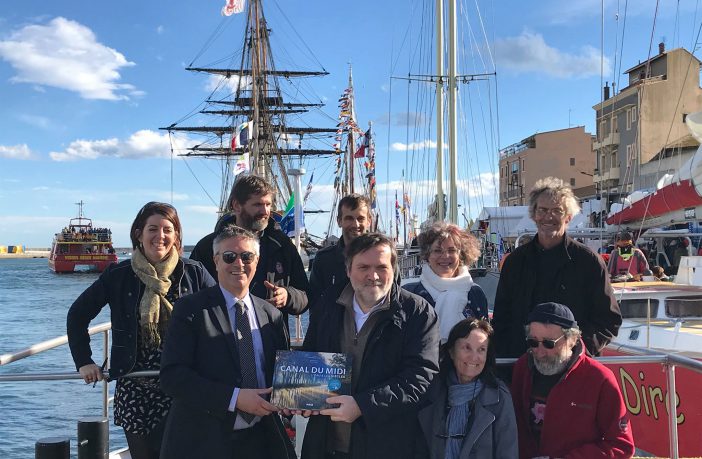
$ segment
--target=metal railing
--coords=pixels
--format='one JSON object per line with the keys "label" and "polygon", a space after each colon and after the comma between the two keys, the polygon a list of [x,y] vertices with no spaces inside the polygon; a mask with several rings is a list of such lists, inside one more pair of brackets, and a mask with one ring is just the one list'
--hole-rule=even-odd
{"label": "metal railing", "polygon": [[[67,334],[59,337],[35,344],[27,348],[11,354],[6,354],[0,355],[0,366],[2,366],[57,347],[68,343],[68,339]],[[0,375],[0,382],[5,381],[28,381],[51,380],[59,380],[82,379],[81,375],[75,371],[70,373],[38,373],[7,375]],[[103,333],[103,353],[104,361],[108,360],[109,336],[109,332],[111,328],[111,322],[106,322],[87,329],[90,336],[100,333]],[[103,416],[107,417],[109,404],[108,381],[103,378],[102,387],[103,411]]]}
{"label": "metal railing", "polygon": [[[666,403],[668,407],[672,407],[668,417],[669,457],[673,459],[679,459],[678,442],[676,390],[675,369],[681,367],[702,374],[702,362],[688,357],[621,344],[610,344],[607,348],[613,351],[625,353],[630,355],[623,356],[597,357],[598,362],[605,364],[623,364],[640,363],[644,364],[659,363],[664,367],[668,389],[666,396]],[[513,364],[517,359],[496,359],[499,365]]]}
{"label": "metal railing", "polygon": [[[670,458],[679,459],[678,443],[676,391],[676,367],[681,367],[702,374],[702,362],[688,357],[620,344],[611,344],[607,347],[614,351],[630,354],[626,356],[598,357],[598,361],[604,364],[630,364],[634,363],[651,364],[659,363],[663,365],[667,380],[668,390],[666,396],[666,405],[672,409],[668,416],[668,430],[670,450]],[[0,366],[8,364],[57,347],[67,343],[69,338],[65,335],[60,337],[45,341],[11,354],[0,355]],[[61,373],[47,373],[35,372],[19,374],[0,375],[0,382],[63,380],[82,379],[79,373],[75,372]],[[104,341],[104,357],[108,356],[109,332],[112,323],[108,322],[90,328],[87,332],[91,335],[103,333]],[[109,402],[108,393],[108,381],[103,379],[103,416],[107,416]],[[155,377],[159,376],[159,370],[133,372],[121,377]],[[513,365],[517,359],[513,358],[498,358],[497,365]],[[296,324],[296,332],[301,332],[301,325]],[[294,340],[301,340],[300,333]]]}

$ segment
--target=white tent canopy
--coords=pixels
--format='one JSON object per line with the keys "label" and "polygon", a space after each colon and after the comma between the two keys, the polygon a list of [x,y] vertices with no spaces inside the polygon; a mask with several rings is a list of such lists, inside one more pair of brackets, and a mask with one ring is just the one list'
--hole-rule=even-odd
{"label": "white tent canopy", "polygon": [[[520,233],[516,231],[516,226],[526,217],[528,220],[528,206],[512,206],[508,207],[484,207],[471,228],[471,230],[476,231],[481,229],[480,224],[481,221],[489,221],[488,233],[497,233],[503,238],[516,238]],[[535,225],[532,229],[535,230]]]}

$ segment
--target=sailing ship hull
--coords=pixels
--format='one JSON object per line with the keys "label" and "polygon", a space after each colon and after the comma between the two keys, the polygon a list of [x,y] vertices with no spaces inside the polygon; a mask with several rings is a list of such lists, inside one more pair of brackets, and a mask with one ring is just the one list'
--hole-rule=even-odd
{"label": "sailing ship hull", "polygon": [[666,226],[672,223],[695,220],[702,217],[702,197],[698,194],[692,181],[688,179],[668,185],[660,189],[640,200],[635,202],[608,218],[606,222],[610,225],[621,225],[638,226],[643,222],[646,228]]}
{"label": "sailing ship hull", "polygon": [[[650,228],[696,220],[702,218],[702,146],[695,153],[672,177],[667,176],[654,192],[630,203],[611,212],[606,221],[608,225],[623,225],[642,228]],[[702,143],[702,111],[687,116],[685,121],[691,133],[697,141]]]}
{"label": "sailing ship hull", "polygon": [[[603,353],[606,356],[630,356],[619,344],[676,354],[702,361],[702,287],[661,282],[635,282],[613,285],[624,319],[617,337]],[[660,363],[606,364],[614,373],[620,386],[626,407],[629,412],[637,448],[660,457],[668,457],[670,453],[668,433],[669,412],[666,400],[668,389],[666,375]],[[678,437],[678,448],[680,457],[697,457],[702,455],[702,400],[699,396],[699,389],[702,385],[702,374],[686,368],[676,367],[676,406]]]}
{"label": "sailing ship hull", "polygon": [[102,255],[96,254],[56,254],[53,249],[49,261],[49,266],[51,270],[57,273],[70,273],[84,269],[92,271],[103,272],[109,265],[118,261],[116,254],[106,254]]}
{"label": "sailing ship hull", "polygon": [[[668,457],[670,453],[668,431],[667,383],[665,374],[660,363],[637,363],[635,364],[606,364],[614,373],[620,386],[626,407],[629,413],[636,445],[637,448],[658,457]],[[683,368],[676,368],[676,404],[678,439],[678,448],[680,457],[698,457],[702,452],[702,400],[699,396],[699,389],[702,385],[702,374]],[[626,356],[631,354],[608,349],[604,351],[604,356]]]}

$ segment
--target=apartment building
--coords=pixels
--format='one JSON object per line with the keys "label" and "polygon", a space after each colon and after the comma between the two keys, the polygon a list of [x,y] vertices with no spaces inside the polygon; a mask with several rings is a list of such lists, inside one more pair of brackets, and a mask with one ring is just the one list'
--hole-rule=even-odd
{"label": "apartment building", "polygon": [[657,55],[629,69],[625,73],[628,77],[627,86],[616,92],[616,86],[612,83],[611,98],[609,85],[605,85],[603,101],[592,108],[596,111],[597,131],[594,147],[596,158],[596,167],[594,171],[594,181],[598,189],[610,203],[616,202],[634,190],[652,188],[665,173],[673,172],[681,163],[699,144],[690,134],[684,122],[687,114],[702,110],[702,90],[699,85],[700,61],[683,47],[667,51],[661,42]]}
{"label": "apartment building", "polygon": [[571,185],[576,195],[581,198],[593,196],[595,192],[592,173],[595,165],[593,146],[594,136],[586,132],[583,126],[538,133],[500,150],[499,170],[500,182],[500,206],[527,205],[529,192],[537,180],[549,176],[559,177]]}

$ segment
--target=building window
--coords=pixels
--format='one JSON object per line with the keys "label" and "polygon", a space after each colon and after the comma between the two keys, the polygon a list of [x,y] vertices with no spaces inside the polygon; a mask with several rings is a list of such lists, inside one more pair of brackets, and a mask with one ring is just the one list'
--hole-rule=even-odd
{"label": "building window", "polygon": [[612,118],[612,122],[613,128],[612,126],[612,131],[616,133],[619,132],[618,129],[618,116],[613,116]]}
{"label": "building window", "polygon": [[684,113],[682,115],[682,122],[685,123],[686,121],[687,115],[688,114]]}
{"label": "building window", "polygon": [[575,178],[570,178],[570,185],[571,187],[575,186]]}
{"label": "building window", "polygon": [[629,130],[631,129],[632,121],[632,110],[631,108],[626,110],[626,129]]}
{"label": "building window", "polygon": [[525,161],[526,160],[522,159],[522,172],[526,171],[525,170]]}
{"label": "building window", "polygon": [[631,168],[632,164],[636,161],[637,151],[636,146],[637,145],[633,144],[631,145],[627,145],[627,151],[626,166]]}
{"label": "building window", "polygon": [[570,166],[575,166],[575,158],[570,158]]}
{"label": "building window", "polygon": [[517,173],[519,170],[519,163],[520,162],[516,161],[512,163],[512,169],[511,167],[512,173]]}
{"label": "building window", "polygon": [[632,118],[632,123],[635,123],[637,119],[637,107],[635,106],[631,108]]}

